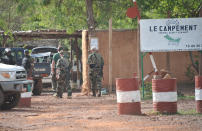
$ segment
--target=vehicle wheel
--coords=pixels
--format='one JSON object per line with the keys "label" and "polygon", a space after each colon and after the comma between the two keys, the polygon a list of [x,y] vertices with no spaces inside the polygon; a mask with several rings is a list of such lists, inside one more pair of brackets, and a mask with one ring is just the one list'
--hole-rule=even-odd
{"label": "vehicle wheel", "polygon": [[4,101],[4,95],[2,90],[0,88],[0,108],[3,103]]}
{"label": "vehicle wheel", "polygon": [[5,95],[5,99],[4,102],[1,107],[2,110],[8,110],[15,107],[15,105],[16,107],[20,99],[20,93],[18,92],[16,93],[14,93]]}
{"label": "vehicle wheel", "polygon": [[32,92],[33,92],[33,95],[40,95],[42,91],[42,79],[35,79],[34,82],[34,88]]}

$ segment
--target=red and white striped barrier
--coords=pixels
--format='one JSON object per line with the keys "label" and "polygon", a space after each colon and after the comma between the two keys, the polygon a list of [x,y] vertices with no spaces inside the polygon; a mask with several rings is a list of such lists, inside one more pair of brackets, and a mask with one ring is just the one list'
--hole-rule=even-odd
{"label": "red and white striped barrier", "polygon": [[177,94],[176,79],[172,78],[174,79],[152,79],[152,85],[153,103],[153,107],[155,111],[159,111],[161,113],[165,113],[163,112],[170,113],[177,113]]}
{"label": "red and white striped barrier", "polygon": [[128,78],[126,79],[116,79],[116,91],[117,95],[118,113],[119,115],[123,114],[130,115],[137,115],[141,114],[141,106],[140,101],[141,103],[140,93],[138,83],[138,79],[136,78]]}
{"label": "red and white striped barrier", "polygon": [[195,94],[196,108],[197,113],[202,113],[202,76],[195,76]]}
{"label": "red and white striped barrier", "polygon": [[18,104],[18,107],[31,107],[31,100],[32,92],[23,92],[25,93],[21,93],[21,98]]}

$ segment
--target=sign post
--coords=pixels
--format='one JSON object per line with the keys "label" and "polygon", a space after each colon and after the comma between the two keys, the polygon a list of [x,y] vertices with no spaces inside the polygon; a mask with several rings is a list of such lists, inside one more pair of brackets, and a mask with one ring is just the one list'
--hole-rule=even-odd
{"label": "sign post", "polygon": [[[141,65],[143,65],[143,57],[142,52],[164,52],[185,51],[202,51],[202,18],[198,17],[200,18],[189,18],[169,19],[150,19],[140,20],[140,39],[141,61]],[[144,82],[142,82],[143,91],[144,93]],[[202,68],[202,64],[200,64],[201,69]],[[142,70],[142,76],[143,74],[143,68]],[[143,93],[143,97],[144,99],[144,95]],[[202,55],[201,52],[200,55]]]}
{"label": "sign post", "polygon": [[140,41],[141,39],[140,47],[142,52],[161,52],[182,51],[197,51],[202,50],[202,18],[182,18],[178,19],[150,19],[140,20]]}

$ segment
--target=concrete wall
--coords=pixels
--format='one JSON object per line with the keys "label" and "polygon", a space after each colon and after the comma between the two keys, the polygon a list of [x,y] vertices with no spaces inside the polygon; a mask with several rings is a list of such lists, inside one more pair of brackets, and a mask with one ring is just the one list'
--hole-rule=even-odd
{"label": "concrete wall", "polygon": [[[133,74],[138,72],[138,67],[139,61],[138,63],[137,48],[137,31],[135,30],[113,30],[112,47],[113,58],[112,65],[113,75],[112,73],[113,79],[113,85],[115,85],[115,79],[118,78],[128,78],[133,77]],[[185,73],[187,69],[186,68],[191,62],[188,52],[170,52],[170,69],[173,76],[177,78],[177,82],[191,82],[188,77],[186,77]],[[109,69],[108,61],[109,61],[108,57],[109,53],[108,49],[109,45],[109,36],[108,31],[96,31],[96,36],[98,37],[99,41],[99,51],[102,55],[104,59],[105,63],[104,68],[104,80],[103,82],[104,86],[107,86],[109,81],[108,73]],[[158,69],[166,69],[166,53],[153,53],[156,64]],[[151,71],[153,70],[152,65],[148,53],[144,58],[144,76]],[[147,80],[150,81],[151,79]]]}

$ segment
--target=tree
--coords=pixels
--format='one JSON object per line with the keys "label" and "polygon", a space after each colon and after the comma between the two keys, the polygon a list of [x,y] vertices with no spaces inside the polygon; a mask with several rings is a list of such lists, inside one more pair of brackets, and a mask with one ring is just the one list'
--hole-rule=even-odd
{"label": "tree", "polygon": [[[126,12],[129,7],[133,6],[132,0],[69,0],[9,0],[0,0],[0,30],[25,30],[48,29],[66,29],[69,34],[77,30],[81,30],[89,28],[88,21],[87,23],[88,18],[86,14],[87,10],[86,1],[92,1],[92,7],[94,19],[94,28],[99,29],[108,29],[108,21],[112,16],[113,22],[113,29],[133,29],[137,27],[137,19],[131,19],[126,16]],[[143,19],[148,18],[167,18],[169,14],[170,18],[193,17],[198,16],[201,5],[201,0],[179,0],[175,1],[167,0],[137,0],[138,5]]]}
{"label": "tree", "polygon": [[168,16],[171,18],[183,18],[194,17],[198,17],[199,15],[199,11],[202,5],[202,1],[200,0],[178,0],[174,1],[168,0],[139,0],[137,1],[140,6],[142,12],[143,18],[167,18]]}
{"label": "tree", "polygon": [[[12,42],[14,41],[14,37],[12,35],[12,31],[16,30],[20,30],[20,28],[22,21],[20,18],[20,17],[16,12],[17,8],[16,3],[16,1],[12,0],[1,0],[0,3],[0,31],[4,31],[4,35],[0,36],[0,42],[1,40],[0,45],[3,46],[11,46],[11,44],[15,44]],[[9,45],[6,45],[6,43],[9,43]],[[9,36],[9,40],[8,38]]]}

